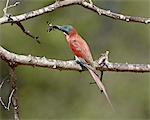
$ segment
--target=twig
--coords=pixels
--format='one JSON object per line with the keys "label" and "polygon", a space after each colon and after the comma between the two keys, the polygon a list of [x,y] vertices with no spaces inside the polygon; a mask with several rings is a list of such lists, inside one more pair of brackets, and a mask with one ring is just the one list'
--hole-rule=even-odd
{"label": "twig", "polygon": [[2,81],[0,85],[0,91],[4,83],[4,81]]}
{"label": "twig", "polygon": [[[4,106],[5,109],[6,107],[0,95],[0,102],[2,106]],[[1,89],[4,83],[4,81],[2,81],[0,85],[0,92],[1,90]]]}
{"label": "twig", "polygon": [[2,16],[7,16],[8,13],[7,12],[8,9],[16,6],[19,4],[20,4],[20,2],[16,2],[12,5],[9,5],[8,7],[9,1],[10,0],[7,0],[6,3],[6,5],[4,9],[3,8],[4,15]]}
{"label": "twig", "polygon": [[7,109],[8,111],[8,106],[6,106],[1,97],[0,95],[0,101],[1,105],[5,108],[3,109]]}
{"label": "twig", "polygon": [[20,2],[15,2],[15,4],[11,5],[8,6],[9,2],[9,0],[7,0],[5,8],[3,9],[4,15],[3,16],[9,19],[7,20],[11,22],[11,24],[15,24],[13,23],[17,24],[17,25],[22,31],[24,33],[30,37],[34,39],[39,43],[41,42],[38,40],[38,37],[34,37],[29,31],[26,31],[26,30],[23,25],[22,25],[20,21],[14,22],[12,18],[11,19],[11,15],[7,14],[7,10],[10,8],[17,6]]}
{"label": "twig", "polygon": [[[8,100],[7,107],[3,101],[1,95],[0,98],[0,102],[3,107],[7,110],[10,110],[10,108],[12,97],[13,93],[14,95],[15,89],[13,89],[10,94]],[[0,92],[5,81],[3,80],[0,85]]]}
{"label": "twig", "polygon": [[38,36],[36,37],[32,35],[29,31],[26,31],[24,27],[21,23],[22,22],[16,22],[16,23],[22,31],[24,33],[32,38],[36,40],[36,43],[37,41],[40,45],[40,41],[38,39],[39,37]]}
{"label": "twig", "polygon": [[36,17],[45,13],[54,11],[56,9],[67,6],[72,5],[79,5],[83,6],[83,7],[91,10],[99,14],[99,15],[103,15],[111,18],[120,20],[128,22],[135,22],[149,24],[150,22],[150,18],[138,17],[133,16],[129,16],[125,15],[112,12],[109,10],[102,9],[98,7],[97,6],[87,2],[84,0],[64,0],[62,1],[58,1],[50,5],[37,10],[26,13],[16,16],[12,16],[13,21],[9,21],[7,17],[4,17],[0,18],[0,24],[10,23],[15,22],[19,22],[24,21],[28,19],[30,19],[34,17]]}
{"label": "twig", "polygon": [[8,9],[16,6],[20,4],[20,2],[16,2],[12,5],[10,5],[9,4]]}
{"label": "twig", "polygon": [[3,107],[7,110],[10,110],[11,100],[12,102],[12,97],[15,91],[15,89],[13,89],[10,94],[8,100],[7,106],[6,106],[1,97],[0,95],[0,102]]}
{"label": "twig", "polygon": [[11,103],[12,97],[15,91],[15,89],[13,89],[10,94],[9,97],[9,99],[7,109],[9,110],[10,109],[10,105]]}
{"label": "twig", "polygon": [[4,16],[8,15],[7,14],[7,12],[9,1],[9,0],[7,0],[6,3],[6,5],[4,9],[3,8]]}
{"label": "twig", "polygon": [[18,98],[16,93],[17,91],[16,81],[16,77],[15,66],[14,67],[12,62],[12,65],[9,67],[11,67],[10,72],[10,79],[12,88],[14,91],[14,93],[12,95],[12,102],[13,108],[14,120],[19,120],[20,119],[19,115],[19,111]]}
{"label": "twig", "polygon": [[[1,59],[2,59],[8,63],[12,63],[18,65],[24,65],[35,66],[48,68],[62,70],[73,70],[80,71],[82,70],[81,66],[74,61],[75,60],[65,61],[50,59],[48,59],[44,57],[37,57],[29,55],[28,56],[15,54],[16,53],[11,53],[0,46],[0,55]],[[150,72],[150,64],[133,64],[121,63],[117,63],[105,62],[105,66],[103,66],[99,65],[98,60],[94,61],[94,66],[95,66],[97,70],[104,71],[109,71],[126,72]]]}

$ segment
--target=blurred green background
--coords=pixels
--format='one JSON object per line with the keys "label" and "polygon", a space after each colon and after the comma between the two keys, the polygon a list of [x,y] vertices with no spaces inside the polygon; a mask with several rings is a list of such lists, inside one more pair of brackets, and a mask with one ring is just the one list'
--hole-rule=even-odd
{"label": "blurred green background", "polygon": [[[117,113],[113,113],[103,94],[101,94],[96,85],[89,85],[92,79],[88,72],[65,71],[53,70],[45,68],[41,68],[26,66],[19,66],[16,71],[17,73],[17,79],[20,113],[22,119],[48,119],[88,120],[111,119],[149,119],[150,115],[149,92],[149,73],[105,72],[103,80]],[[139,23],[129,23],[113,19],[103,16],[99,16],[95,13],[80,6],[74,5],[76,6],[69,6],[64,8],[60,8],[54,11],[26,21],[21,22],[25,28],[31,32],[35,36],[39,35],[40,37],[41,44],[37,44],[33,39],[27,36],[15,25],[5,24],[0,26],[0,43],[3,47],[12,52],[25,55],[44,56],[48,58],[66,60],[74,59],[74,58],[62,33],[58,31],[54,31],[50,33],[47,32],[47,21],[60,25],[69,24],[73,25],[77,29],[79,33],[88,43],[92,51],[94,59],[98,59],[102,53],[109,49],[110,53],[109,59],[111,62],[132,63],[142,63],[144,64],[149,63],[150,59],[149,55],[150,47],[150,38],[149,34],[150,30],[150,26]],[[121,13],[128,15],[150,17],[150,0],[92,0],[96,5],[102,8],[110,10],[114,12]],[[14,15],[20,14],[44,7],[54,2],[54,0],[20,0],[21,4],[14,8],[11,8],[8,12]],[[1,80],[8,74],[9,68],[7,64],[0,59],[0,76]],[[12,111],[7,111],[0,107],[0,119],[12,119]],[[10,91],[8,84],[6,82],[1,92],[4,100],[7,102],[7,97]],[[6,0],[0,0],[0,16],[3,15],[2,9],[4,8]],[[10,4],[14,4],[15,0],[10,0]]]}

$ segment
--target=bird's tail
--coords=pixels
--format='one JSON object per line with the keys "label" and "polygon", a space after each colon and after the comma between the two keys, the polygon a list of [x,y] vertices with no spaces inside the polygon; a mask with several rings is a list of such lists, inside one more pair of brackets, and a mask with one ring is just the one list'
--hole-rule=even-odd
{"label": "bird's tail", "polygon": [[103,91],[103,92],[105,95],[108,102],[113,110],[114,110],[114,108],[107,93],[105,88],[101,80],[100,79],[98,74],[94,72],[96,71],[94,70],[93,72],[94,67],[92,70],[90,65],[90,67],[87,66],[89,65],[84,65],[88,70],[95,81],[100,90]]}

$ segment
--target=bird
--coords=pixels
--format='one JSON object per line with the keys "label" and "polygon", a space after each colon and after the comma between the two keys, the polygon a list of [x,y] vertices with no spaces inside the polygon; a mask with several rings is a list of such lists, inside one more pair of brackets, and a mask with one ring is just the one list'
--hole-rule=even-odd
{"label": "bird", "polygon": [[49,32],[56,29],[61,31],[63,32],[68,43],[70,48],[75,56],[75,58],[76,62],[87,69],[93,78],[95,82],[98,87],[104,94],[108,102],[113,110],[114,110],[113,106],[108,95],[104,85],[102,82],[102,79],[100,78],[96,69],[94,66],[93,58],[89,46],[85,40],[79,35],[77,31],[73,26],[69,25],[65,25],[59,26],[61,25],[55,25],[49,24],[48,31]]}

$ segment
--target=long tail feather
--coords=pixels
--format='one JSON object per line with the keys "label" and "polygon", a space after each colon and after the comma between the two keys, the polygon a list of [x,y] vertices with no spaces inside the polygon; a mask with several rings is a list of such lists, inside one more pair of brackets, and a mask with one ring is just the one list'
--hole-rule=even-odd
{"label": "long tail feather", "polygon": [[90,65],[89,65],[82,61],[82,59],[77,57],[76,55],[75,57],[77,62],[81,65],[85,67],[90,73],[96,83],[99,88],[104,94],[113,111],[115,111],[114,107],[113,106],[107,93],[105,87],[102,82],[102,77],[101,79],[102,75],[102,72],[100,78],[95,68]]}
{"label": "long tail feather", "polygon": [[84,65],[88,70],[95,81],[100,90],[102,90],[104,93],[108,102],[113,110],[114,110],[114,108],[107,93],[105,88],[98,75],[99,74],[94,73],[96,72],[94,71],[86,65]]}

